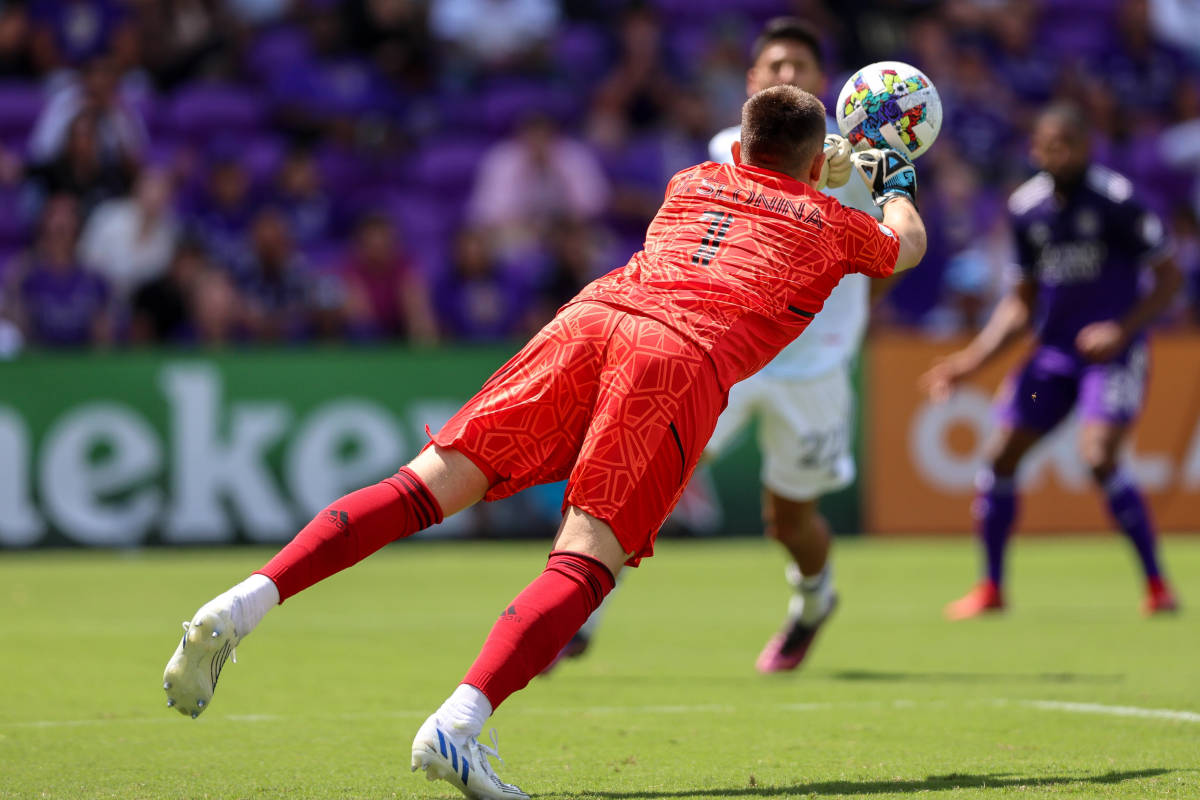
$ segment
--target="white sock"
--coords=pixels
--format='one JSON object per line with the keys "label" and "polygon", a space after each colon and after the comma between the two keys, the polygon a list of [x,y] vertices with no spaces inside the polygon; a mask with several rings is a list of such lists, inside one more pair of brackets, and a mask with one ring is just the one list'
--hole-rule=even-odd
{"label": "white sock", "polygon": [[439,723],[447,729],[459,744],[469,738],[479,736],[487,719],[491,716],[493,709],[489,700],[478,688],[465,683],[459,685],[438,710],[435,715]]}
{"label": "white sock", "polygon": [[816,624],[828,611],[832,603],[833,591],[832,563],[828,561],[820,573],[812,576],[801,576],[797,569],[790,569],[788,577],[794,588],[795,592],[789,603],[789,617],[807,625]]}
{"label": "white sock", "polygon": [[280,597],[277,587],[268,577],[256,573],[217,597],[211,603],[230,601],[231,611],[235,629],[239,639],[245,638],[261,621],[269,610],[279,604]]}

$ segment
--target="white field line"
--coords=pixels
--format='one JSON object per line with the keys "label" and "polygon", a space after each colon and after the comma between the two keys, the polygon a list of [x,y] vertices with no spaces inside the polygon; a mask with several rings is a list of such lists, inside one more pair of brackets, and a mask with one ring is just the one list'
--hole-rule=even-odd
{"label": "white field line", "polygon": [[[1200,723],[1200,713],[1186,710],[1161,709],[1048,700],[1011,700],[997,698],[984,703],[997,706],[1027,708],[1043,711],[1094,714]],[[629,715],[660,714],[726,714],[746,710],[730,704],[700,704],[696,705],[656,705],[555,707],[527,708],[515,713],[554,716],[624,714]],[[329,720],[382,719],[423,719],[430,713],[427,709],[353,712],[329,714],[288,715],[276,714],[231,714],[207,717],[221,721],[248,723],[279,723],[293,719],[312,718]],[[803,712],[856,708],[868,708],[904,710],[919,708],[948,707],[946,701],[916,701],[909,699],[896,699],[891,701],[789,703],[754,707],[770,711]],[[160,724],[174,721],[174,714],[167,713],[159,717],[142,717],[0,722],[0,729],[39,729],[96,726],[120,724]]]}
{"label": "white field line", "polygon": [[1113,706],[1089,703],[1054,701],[1023,701],[1021,705],[1040,710],[1143,718],[1172,720],[1196,723],[1200,721],[1200,713],[1182,710],[1146,708],[1131,706]]}

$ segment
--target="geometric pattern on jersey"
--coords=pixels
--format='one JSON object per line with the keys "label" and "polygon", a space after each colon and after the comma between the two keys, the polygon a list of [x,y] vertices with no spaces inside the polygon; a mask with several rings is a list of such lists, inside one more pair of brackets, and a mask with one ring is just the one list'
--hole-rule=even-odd
{"label": "geometric pattern on jersey", "polygon": [[568,305],[485,383],[479,392],[432,437],[435,444],[460,451],[484,471],[491,485],[484,499],[497,500],[537,484],[568,479],[563,509],[572,504],[610,525],[634,566],[652,553],[654,536],[682,493],[726,401],[709,360],[695,344],[659,320],[619,310],[602,303],[590,302]]}
{"label": "geometric pattern on jersey", "polygon": [[647,231],[644,248],[625,266],[590,283],[574,301],[597,300],[660,319],[707,350],[725,389],[757,371],[803,331],[844,274],[855,272],[883,278],[893,273],[899,246],[896,235],[868,214],[844,207],[836,200],[784,174],[745,165],[724,165],[707,162],[682,171],[672,178],[663,204]]}

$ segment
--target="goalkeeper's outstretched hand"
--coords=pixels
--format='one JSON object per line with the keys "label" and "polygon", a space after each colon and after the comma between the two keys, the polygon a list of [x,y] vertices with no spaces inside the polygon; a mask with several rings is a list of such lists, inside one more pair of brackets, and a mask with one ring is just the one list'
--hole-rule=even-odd
{"label": "goalkeeper's outstretched hand", "polygon": [[871,191],[875,204],[880,206],[897,197],[905,197],[916,205],[917,179],[914,166],[907,156],[898,151],[890,149],[870,149],[853,153],[851,159],[854,167]]}
{"label": "goalkeeper's outstretched hand", "polygon": [[824,185],[820,187],[838,188],[846,184],[850,179],[853,169],[851,159],[852,149],[848,141],[843,137],[837,134],[829,134],[825,137],[823,148],[825,154]]}

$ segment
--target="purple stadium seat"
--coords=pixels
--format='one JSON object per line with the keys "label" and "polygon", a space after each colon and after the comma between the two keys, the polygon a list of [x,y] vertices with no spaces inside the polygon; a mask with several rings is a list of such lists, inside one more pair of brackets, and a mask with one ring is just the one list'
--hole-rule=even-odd
{"label": "purple stadium seat", "polygon": [[47,99],[39,86],[30,84],[16,83],[0,84],[0,132],[9,133],[20,133],[27,138]]}
{"label": "purple stadium seat", "polygon": [[260,184],[266,182],[275,173],[283,158],[285,150],[285,144],[281,138],[275,135],[266,133],[253,135],[245,144],[241,161],[253,181]]}
{"label": "purple stadium seat", "polygon": [[676,63],[693,74],[703,66],[712,48],[712,37],[705,27],[692,25],[681,25],[671,31],[668,37],[668,45]]}
{"label": "purple stadium seat", "polygon": [[151,138],[143,155],[145,163],[152,166],[169,168],[176,163],[185,147],[184,143],[170,137],[159,136]]}
{"label": "purple stadium seat", "polygon": [[317,150],[316,157],[318,169],[325,185],[330,193],[336,196],[347,197],[357,192],[364,182],[365,174],[368,174],[368,167],[361,159],[351,152],[329,146]]}
{"label": "purple stadium seat", "polygon": [[206,139],[215,134],[248,132],[260,128],[264,122],[264,108],[259,98],[252,92],[235,87],[210,85],[185,88],[175,95],[167,112],[168,126],[176,135],[193,139]]}
{"label": "purple stadium seat", "polygon": [[327,241],[318,241],[302,247],[306,259],[311,268],[318,271],[335,271],[339,270],[345,259],[346,248],[341,242]]}
{"label": "purple stadium seat", "polygon": [[307,36],[301,31],[292,28],[284,27],[260,35],[255,38],[246,60],[249,71],[265,83],[269,83],[277,75],[288,72],[307,63],[312,58]]}
{"label": "purple stadium seat", "polygon": [[523,118],[536,113],[547,114],[555,118],[565,118],[571,110],[570,96],[556,88],[537,84],[503,84],[487,91],[480,100],[481,120],[494,135],[506,135]]}
{"label": "purple stadium seat", "polygon": [[419,186],[434,187],[443,192],[467,189],[473,181],[476,170],[491,141],[478,138],[446,138],[431,142],[422,150],[414,161],[411,177]]}
{"label": "purple stadium seat", "polygon": [[569,25],[561,31],[553,43],[553,56],[556,63],[568,78],[578,84],[587,85],[599,79],[608,69],[610,62],[609,44],[604,33],[596,27],[584,24]]}
{"label": "purple stadium seat", "polygon": [[430,239],[444,239],[459,221],[460,210],[450,203],[444,202],[431,202],[427,197],[415,196],[402,192],[393,192],[381,198],[378,207],[393,220],[406,239],[426,241]]}
{"label": "purple stadium seat", "polygon": [[0,248],[11,250],[26,244],[32,234],[24,224],[23,215],[16,210],[20,207],[20,190],[15,187],[0,187],[0,208],[5,209],[5,213],[0,214]]}

